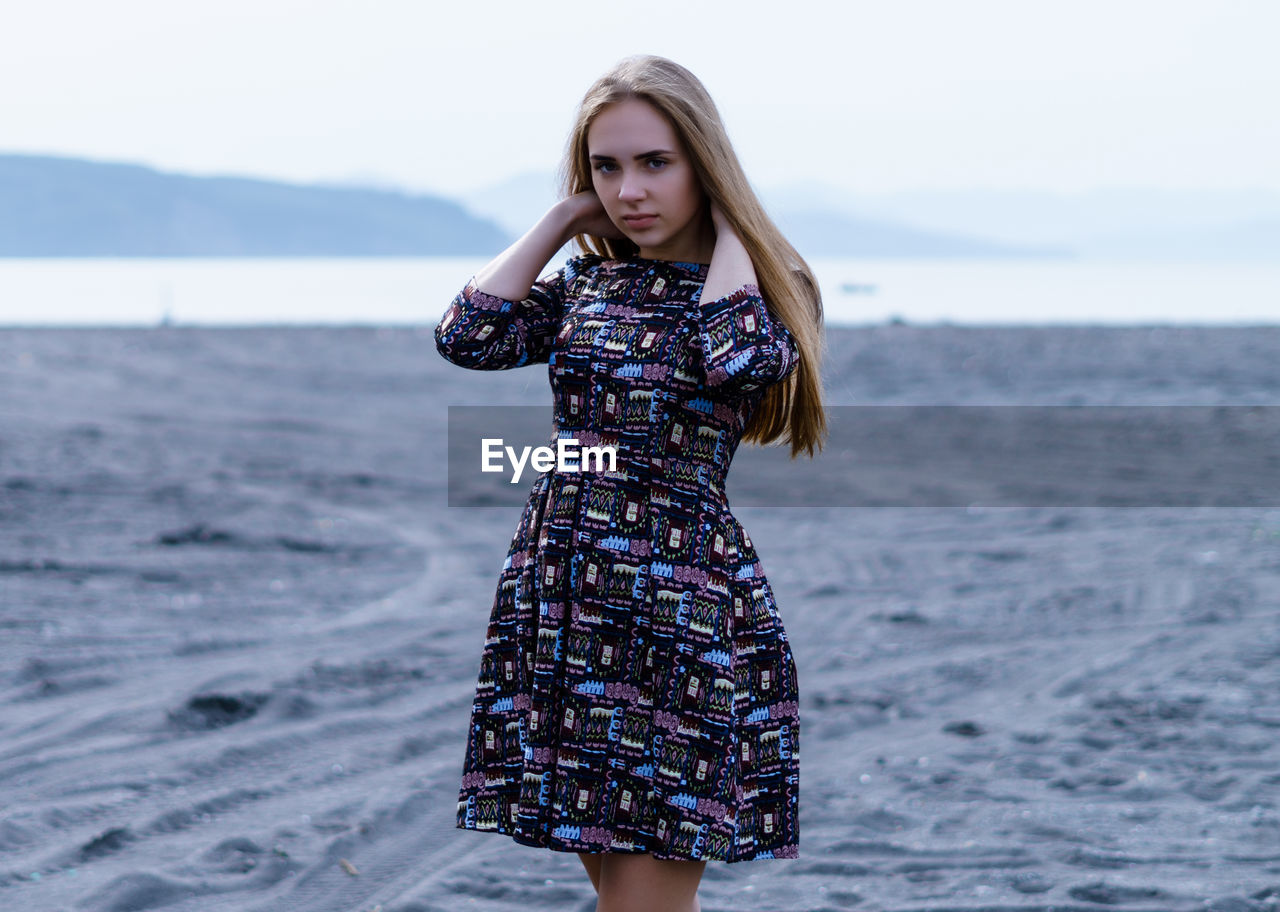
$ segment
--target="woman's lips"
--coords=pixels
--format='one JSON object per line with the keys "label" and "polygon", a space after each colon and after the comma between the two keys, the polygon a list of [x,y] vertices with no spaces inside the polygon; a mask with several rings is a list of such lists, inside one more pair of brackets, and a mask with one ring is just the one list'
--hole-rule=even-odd
{"label": "woman's lips", "polygon": [[648,215],[623,216],[623,220],[626,222],[628,226],[634,229],[643,229],[652,225],[656,221],[657,215]]}

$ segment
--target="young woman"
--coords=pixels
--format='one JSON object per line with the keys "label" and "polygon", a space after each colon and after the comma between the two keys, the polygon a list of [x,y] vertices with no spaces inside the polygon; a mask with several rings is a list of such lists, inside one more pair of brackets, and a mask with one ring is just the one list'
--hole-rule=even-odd
{"label": "young woman", "polygon": [[[766,215],[741,169],[712,99],[691,72],[663,57],[627,57],[591,87],[580,106],[565,158],[563,197],[525,235],[468,281],[435,329],[438,350],[455,365],[484,370],[548,363],[558,437],[615,449],[613,469],[582,460],[575,471],[548,470],[537,477],[509,548],[491,614],[465,756],[457,826],[502,833],[522,844],[578,853],[599,895],[598,909],[697,910],[696,888],[706,862],[798,857],[799,729],[797,672],[777,605],[752,541],[731,513],[723,488],[738,443],[789,441],[792,458],[820,447],[826,427],[821,398],[822,305],[812,271]],[[583,251],[546,278],[537,278],[553,255],[572,238]]]}

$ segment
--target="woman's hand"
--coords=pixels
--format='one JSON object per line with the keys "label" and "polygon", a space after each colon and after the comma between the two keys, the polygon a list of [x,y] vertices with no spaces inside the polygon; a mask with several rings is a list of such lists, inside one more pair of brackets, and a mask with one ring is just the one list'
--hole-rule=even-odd
{"label": "woman's hand", "polygon": [[585,234],[614,239],[625,239],[626,235],[612,222],[598,196],[592,189],[572,195],[563,201],[570,215],[570,236]]}
{"label": "woman's hand", "polygon": [[718,238],[726,230],[736,233],[728,221],[719,205],[713,199],[710,203],[710,215]]}
{"label": "woman's hand", "polygon": [[475,275],[478,290],[511,301],[521,301],[528,297],[533,284],[552,256],[577,234],[598,232],[606,237],[619,236],[605,213],[602,204],[594,192],[583,192],[559,201],[550,207],[533,227]]}
{"label": "woman's hand", "polygon": [[747,284],[760,284],[752,260],[739,234],[729,222],[722,209],[713,200],[709,206],[711,218],[716,231],[716,240],[701,298],[705,302],[714,301]]}

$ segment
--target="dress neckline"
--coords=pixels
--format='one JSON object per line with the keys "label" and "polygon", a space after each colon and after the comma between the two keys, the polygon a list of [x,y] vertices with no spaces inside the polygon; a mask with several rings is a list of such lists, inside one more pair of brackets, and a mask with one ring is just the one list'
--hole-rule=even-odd
{"label": "dress neckline", "polygon": [[636,254],[617,258],[625,261],[641,263],[660,264],[682,267],[699,272],[708,269],[710,264],[699,263],[688,261],[663,259],[657,258],[646,258]]}

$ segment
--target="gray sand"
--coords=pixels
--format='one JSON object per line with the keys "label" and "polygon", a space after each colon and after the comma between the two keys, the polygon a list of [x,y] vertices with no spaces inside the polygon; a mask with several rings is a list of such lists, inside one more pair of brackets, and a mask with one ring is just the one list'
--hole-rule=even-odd
{"label": "gray sand", "polygon": [[[591,910],[595,899],[578,858],[454,828],[454,806],[470,706],[494,586],[520,508],[445,508],[445,405],[550,402],[544,365],[502,373],[468,372],[443,362],[423,329],[1,330],[0,342],[0,909],[97,912]],[[779,508],[735,507],[768,571],[797,659],[802,697],[801,858],[708,866],[700,893],[703,910],[1273,910],[1280,896],[1280,510],[1259,508]],[[831,331],[828,385],[831,404],[1280,404],[1280,329],[992,329],[889,326]]]}

